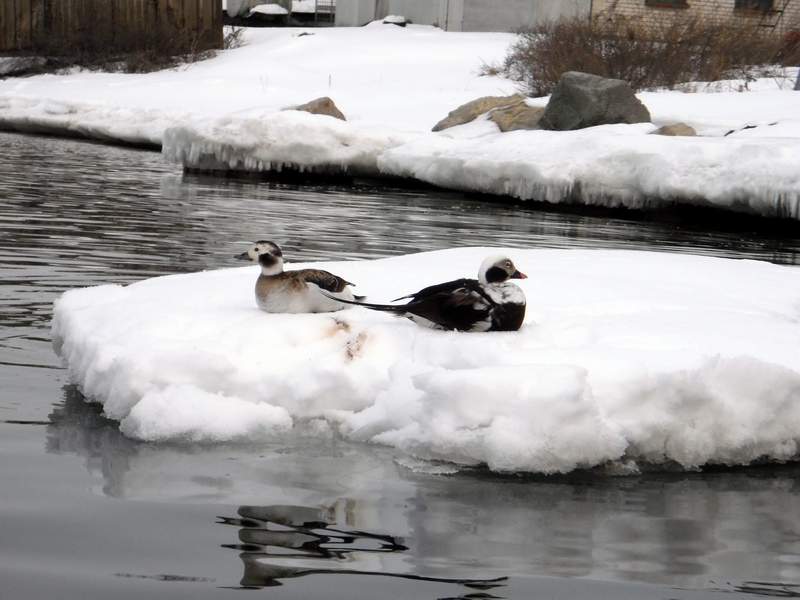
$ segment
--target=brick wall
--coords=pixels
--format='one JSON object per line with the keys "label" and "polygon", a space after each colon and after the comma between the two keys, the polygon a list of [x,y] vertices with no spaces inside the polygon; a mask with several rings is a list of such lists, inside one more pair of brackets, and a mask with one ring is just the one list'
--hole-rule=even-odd
{"label": "brick wall", "polygon": [[731,18],[744,19],[767,25],[776,25],[771,29],[780,35],[794,29],[800,29],[800,0],[773,0],[773,11],[765,13],[758,10],[749,10],[735,9],[735,0],[685,0],[684,2],[672,0],[593,0],[593,15],[611,17],[618,15],[642,19],[653,23],[678,16],[701,16],[711,19],[727,19]]}

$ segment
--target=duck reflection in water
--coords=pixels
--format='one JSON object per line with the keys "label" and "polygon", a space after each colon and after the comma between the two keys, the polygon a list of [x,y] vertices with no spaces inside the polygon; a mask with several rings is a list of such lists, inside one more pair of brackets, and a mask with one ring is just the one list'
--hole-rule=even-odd
{"label": "duck reflection in water", "polygon": [[[335,506],[319,508],[280,505],[270,506],[240,506],[237,518],[219,517],[219,523],[239,527],[239,544],[227,544],[222,547],[239,550],[244,569],[241,586],[245,588],[259,588],[282,585],[282,580],[316,574],[339,574],[379,576],[429,582],[461,585],[474,590],[489,590],[505,585],[506,578],[486,579],[459,579],[428,577],[405,573],[379,570],[380,565],[367,558],[376,554],[404,552],[408,550],[402,539],[394,536],[357,530],[337,525],[337,514],[351,514],[355,503],[351,501],[338,501]],[[484,592],[480,598],[499,598]]]}

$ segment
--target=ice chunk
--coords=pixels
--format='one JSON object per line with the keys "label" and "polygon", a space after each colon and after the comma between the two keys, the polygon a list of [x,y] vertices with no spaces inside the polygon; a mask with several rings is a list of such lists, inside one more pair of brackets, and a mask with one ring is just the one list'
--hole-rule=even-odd
{"label": "ice chunk", "polygon": [[309,429],[334,431],[352,441],[394,446],[404,462],[421,459],[464,465],[485,464],[496,471],[567,472],[577,468],[608,465],[608,472],[636,472],[636,462],[680,464],[688,469],[711,463],[745,464],[761,458],[784,460],[797,456],[800,430],[800,269],[766,263],[648,252],[466,248],[378,260],[318,264],[358,284],[357,290],[380,303],[438,281],[473,275],[484,256],[506,251],[530,277],[520,283],[529,299],[526,323],[519,332],[474,334],[425,330],[406,320],[358,308],[329,314],[271,315],[257,309],[252,295],[257,266],[149,279],[124,287],[113,285],[68,291],[55,303],[53,336],[75,382],[132,436],[142,440],[209,441],[263,440]]}

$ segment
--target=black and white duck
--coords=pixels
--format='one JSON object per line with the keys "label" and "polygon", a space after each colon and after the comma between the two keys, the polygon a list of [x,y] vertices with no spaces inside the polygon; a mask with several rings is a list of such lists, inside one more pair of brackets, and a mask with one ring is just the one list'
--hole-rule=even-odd
{"label": "black and white duck", "polygon": [[442,330],[467,332],[518,331],[523,324],[526,308],[526,299],[523,290],[509,280],[528,278],[518,270],[511,259],[505,256],[491,256],[483,261],[478,272],[478,279],[460,279],[430,286],[412,294],[398,298],[394,301],[408,299],[407,303],[400,305],[379,304],[359,302],[347,299],[342,302],[374,310],[392,313],[409,319],[421,326]]}

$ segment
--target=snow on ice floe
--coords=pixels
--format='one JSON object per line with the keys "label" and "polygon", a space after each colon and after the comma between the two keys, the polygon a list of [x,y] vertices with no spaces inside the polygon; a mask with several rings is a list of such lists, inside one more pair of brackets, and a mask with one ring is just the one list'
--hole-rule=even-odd
{"label": "snow on ice floe", "polygon": [[[395,447],[403,456],[469,465],[486,463],[492,470],[552,473],[625,461],[676,462],[688,469],[709,463],[745,464],[760,458],[782,460],[797,456],[800,426],[800,269],[759,262],[628,251],[507,250],[530,278],[520,283],[529,298],[526,325],[517,333],[464,334],[424,330],[405,320],[357,308],[328,315],[276,315],[258,311],[252,298],[257,266],[149,279],[126,287],[112,285],[68,291],[56,302],[53,335],[72,376],[89,398],[100,402],[126,435],[149,441],[257,441],[307,431]],[[483,258],[499,249],[466,248],[378,260],[320,264],[355,282],[372,301],[386,301],[433,282],[473,275]]]}

